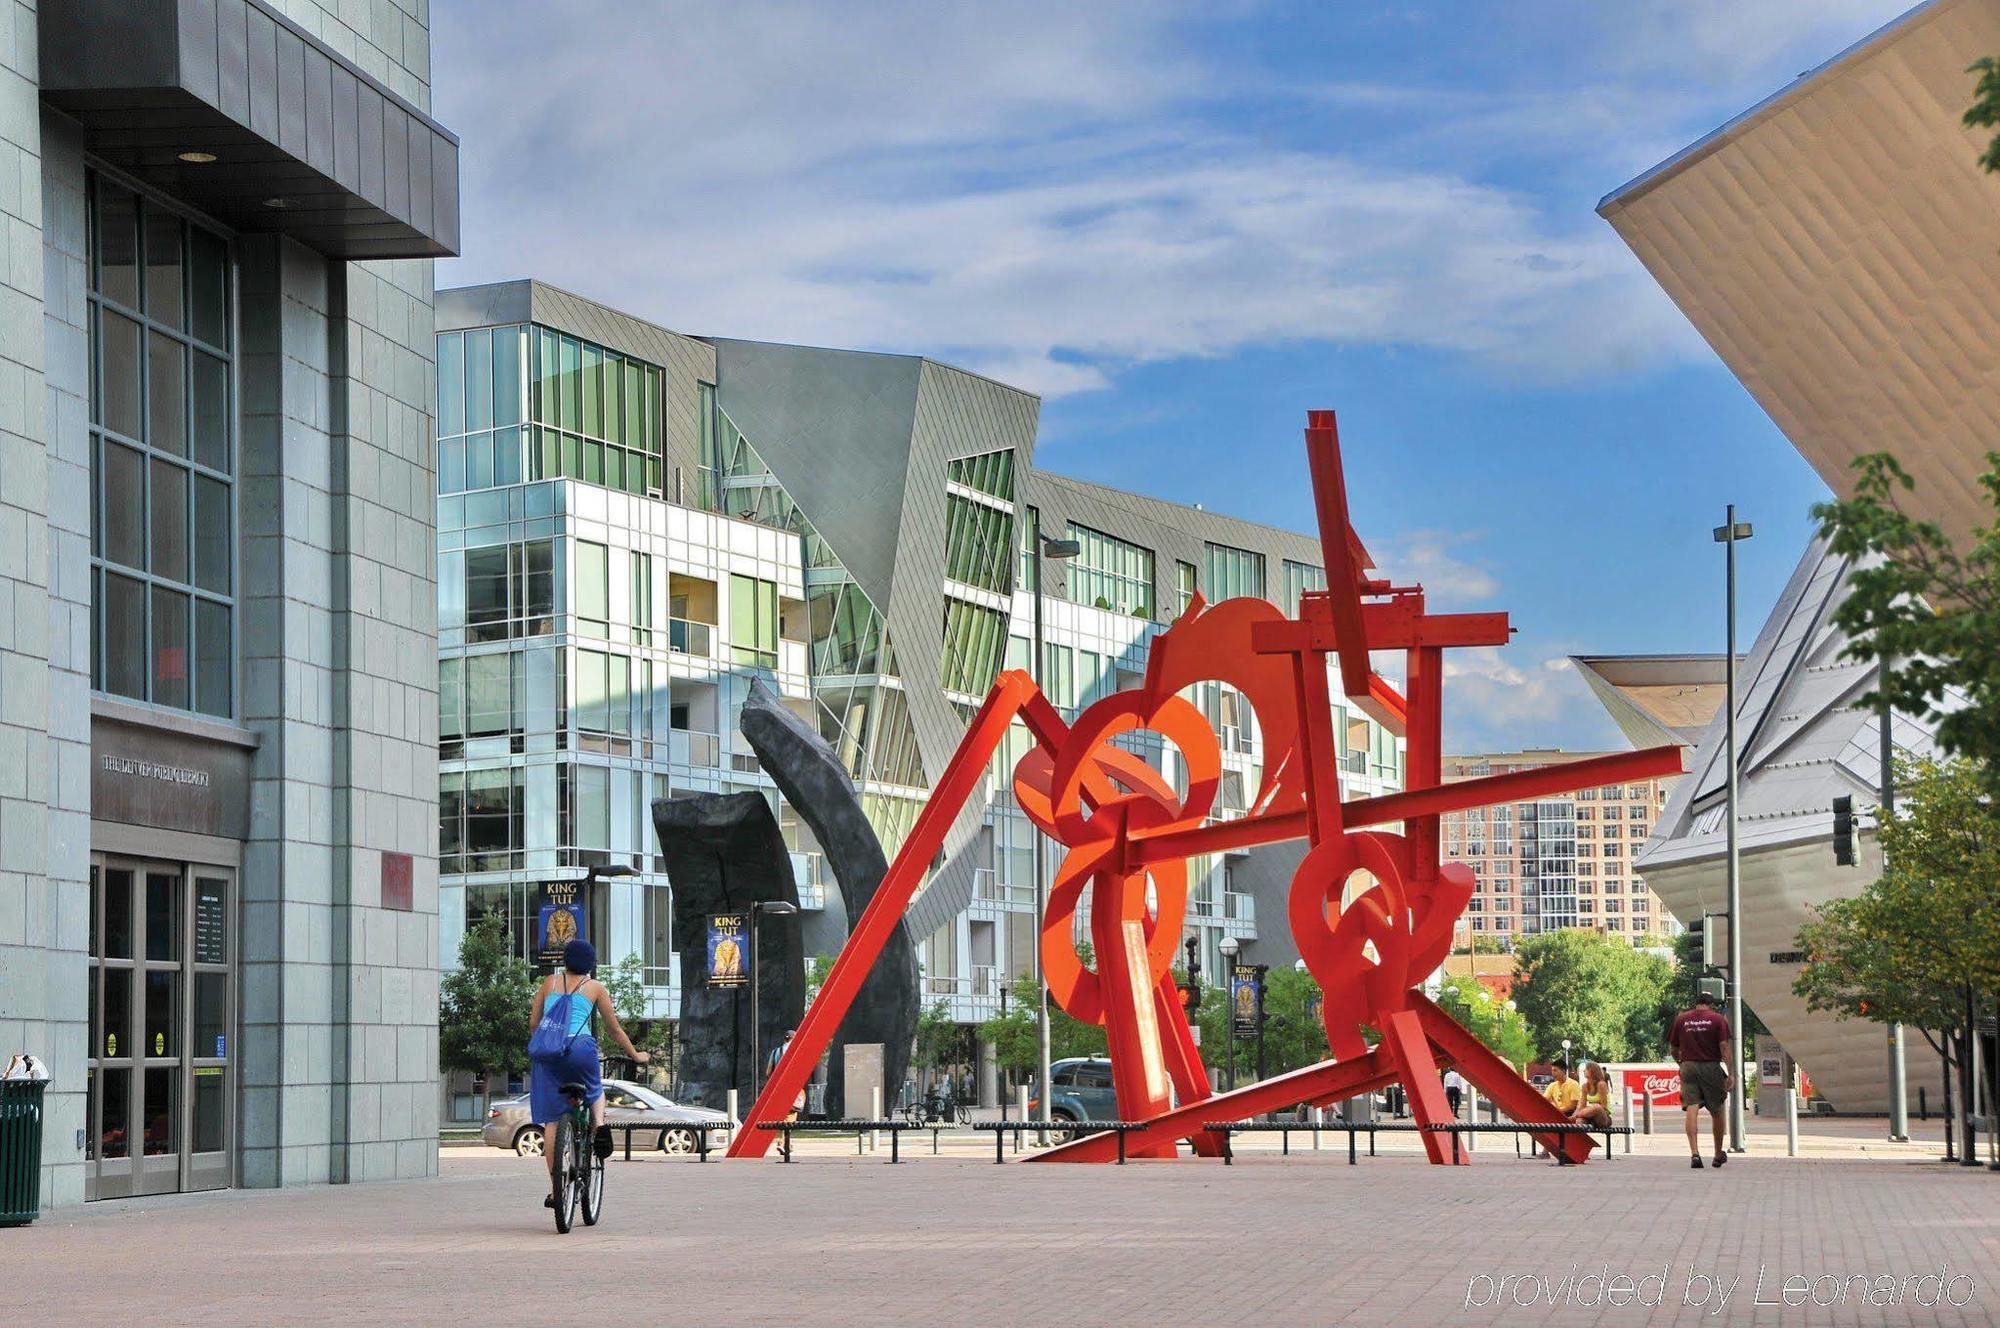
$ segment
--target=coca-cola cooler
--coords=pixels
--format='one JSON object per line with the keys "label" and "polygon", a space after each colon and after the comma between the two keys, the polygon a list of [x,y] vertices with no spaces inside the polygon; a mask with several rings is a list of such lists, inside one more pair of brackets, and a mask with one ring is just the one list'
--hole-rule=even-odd
{"label": "coca-cola cooler", "polygon": [[[1666,1062],[1651,1063],[1607,1063],[1606,1070],[1613,1088],[1614,1113],[1622,1113],[1628,1087],[1632,1106],[1632,1119],[1618,1121],[1637,1128],[1642,1125],[1644,1094],[1651,1087],[1656,1130],[1661,1128],[1660,1113],[1668,1110],[1679,1113],[1681,1088],[1678,1064]],[[1670,1121],[1668,1126],[1677,1128],[1677,1121]]]}

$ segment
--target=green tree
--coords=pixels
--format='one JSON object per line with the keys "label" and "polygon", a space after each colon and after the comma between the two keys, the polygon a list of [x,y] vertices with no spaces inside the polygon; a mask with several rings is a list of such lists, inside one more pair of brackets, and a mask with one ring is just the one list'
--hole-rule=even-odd
{"label": "green tree", "polygon": [[1992,886],[2000,876],[2000,808],[1988,793],[1992,777],[1970,760],[1922,758],[1899,762],[1896,777],[1898,796],[1895,814],[1877,826],[1877,839],[1885,854],[1885,874],[1855,897],[1828,901],[1799,932],[1797,945],[1808,957],[1793,989],[1814,1010],[1916,1027],[1942,1055],[1948,1040],[1964,1031],[1966,996],[1980,997],[2000,983],[2000,895]]}
{"label": "green tree", "polygon": [[1490,990],[1474,976],[1454,975],[1443,980],[1437,1004],[1496,1054],[1518,1068],[1534,1059],[1534,1040],[1526,1021],[1517,1008],[1509,1008],[1507,1002],[1494,999]]}
{"label": "green tree", "polygon": [[1532,1033],[1535,1052],[1544,1059],[1560,1059],[1562,1039],[1572,1040],[1571,1057],[1612,1061],[1650,1058],[1664,1045],[1664,1000],[1673,968],[1664,958],[1636,950],[1623,939],[1580,929],[1565,929],[1527,937],[1517,947],[1521,975],[1513,988],[1513,998]]}
{"label": "green tree", "polygon": [[958,1062],[962,1045],[962,1037],[958,1025],[952,1020],[949,1004],[941,999],[921,1011],[914,1037],[912,1063],[915,1067],[935,1071],[944,1069]]}
{"label": "green tree", "polygon": [[440,986],[439,1029],[439,1059],[445,1069],[487,1076],[525,1073],[530,1010],[536,983],[527,963],[514,953],[503,917],[489,913],[468,925],[459,946],[457,967],[443,976]]}
{"label": "green tree", "polygon": [[1467,940],[1455,942],[1452,953],[1459,955],[1495,955],[1505,953],[1507,948],[1506,944],[1500,937],[1474,933]]}
{"label": "green tree", "polygon": [[[600,970],[597,975],[607,990],[620,1023],[638,1050],[648,1052],[653,1058],[650,1069],[655,1080],[671,1077],[672,1035],[668,1020],[649,1018],[643,962],[637,953],[629,953],[615,965]],[[600,1046],[609,1055],[622,1055],[600,1031]]]}
{"label": "green tree", "polygon": [[[1288,966],[1271,968],[1265,976],[1264,1016],[1265,1066],[1267,1074],[1274,1075],[1320,1062],[1329,1056],[1323,1024],[1309,1013],[1311,1002],[1320,990],[1308,972]],[[1228,1071],[1230,1001],[1226,985],[1205,987],[1202,1002],[1196,1013],[1202,1059],[1207,1066]],[[1238,1036],[1235,1040],[1235,1064],[1239,1085],[1256,1074],[1256,1038]]]}
{"label": "green tree", "polygon": [[[976,1030],[976,1037],[994,1044],[997,1065],[1019,1076],[1037,1075],[1039,1046],[1034,978],[1025,972],[1012,983],[1008,1010],[981,1023]],[[1107,1044],[1103,1027],[1074,1020],[1054,1000],[1049,1001],[1051,1062],[1071,1057],[1105,1054]]]}

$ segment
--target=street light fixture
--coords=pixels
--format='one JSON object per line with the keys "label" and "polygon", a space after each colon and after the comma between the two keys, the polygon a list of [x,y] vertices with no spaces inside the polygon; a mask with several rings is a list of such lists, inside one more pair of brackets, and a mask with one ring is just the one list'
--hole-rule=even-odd
{"label": "street light fixture", "polygon": [[1728,1068],[1730,1085],[1728,1115],[1730,1152],[1744,1152],[1744,1091],[1741,1050],[1743,1043],[1741,916],[1738,829],[1738,758],[1736,720],[1736,545],[1754,535],[1750,522],[1737,522],[1733,503],[1726,507],[1725,525],[1713,529],[1713,539],[1725,546],[1726,642],[1725,669],[1726,796],[1726,910],[1729,921],[1728,954],[1728,1018],[1737,1064]]}
{"label": "street light fixture", "polygon": [[760,972],[758,960],[759,923],[762,916],[790,916],[800,912],[797,905],[785,900],[757,900],[749,906],[748,961],[750,970],[751,1026],[751,1040],[753,1083],[751,1100],[754,1104],[761,1095],[763,1072],[760,1043]]}
{"label": "street light fixture", "polygon": [[1232,935],[1226,935],[1220,942],[1218,948],[1223,960],[1222,986],[1226,999],[1226,1060],[1228,1089],[1232,1091],[1237,1087],[1234,1048],[1236,1019],[1234,962],[1240,951],[1240,942]]}
{"label": "street light fixture", "polygon": [[1564,1054],[1564,1066],[1567,1073],[1571,1067],[1571,1061],[1570,1054],[1572,1043],[1570,1039],[1565,1038],[1561,1040],[1560,1044]]}
{"label": "street light fixture", "polygon": [[[1035,900],[1035,936],[1033,977],[1036,985],[1038,1056],[1038,1115],[1042,1125],[1037,1141],[1045,1147],[1048,1143],[1048,1126],[1051,1119],[1051,1042],[1048,993],[1041,962],[1039,941],[1046,919],[1047,892],[1043,842],[1039,828],[1029,821]],[[1043,610],[1044,586],[1043,559],[1060,561],[1075,558],[1082,552],[1079,541],[1047,538],[1042,534],[1039,509],[1031,506],[1032,632],[1031,678],[1040,690],[1045,662]]]}

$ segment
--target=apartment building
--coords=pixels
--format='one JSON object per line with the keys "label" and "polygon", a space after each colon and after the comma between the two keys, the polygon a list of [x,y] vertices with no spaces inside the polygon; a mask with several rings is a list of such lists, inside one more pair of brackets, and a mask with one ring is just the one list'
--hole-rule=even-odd
{"label": "apartment building", "polygon": [[[1461,923],[1461,936],[1512,941],[1524,935],[1567,928],[1586,928],[1631,938],[1669,935],[1682,929],[1637,872],[1634,861],[1656,825],[1673,781],[1658,779],[1599,786],[1539,799],[1448,814],[1443,820],[1444,858],[1471,866],[1479,883]],[[1516,752],[1444,758],[1445,781],[1545,768],[1601,754],[1532,749]]]}

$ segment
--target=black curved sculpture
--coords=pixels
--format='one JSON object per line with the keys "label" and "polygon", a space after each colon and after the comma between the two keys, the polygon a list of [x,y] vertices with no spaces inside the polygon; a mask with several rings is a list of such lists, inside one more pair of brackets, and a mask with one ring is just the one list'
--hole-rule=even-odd
{"label": "black curved sculpture", "polygon": [[[739,1110],[747,1110],[752,1100],[753,1063],[750,986],[714,987],[707,983],[707,922],[712,913],[749,912],[752,902],[784,901],[797,908],[798,898],[791,863],[768,799],[759,792],[685,794],[653,802],[653,820],[672,884],[673,928],[682,981],[674,1093],[678,1100],[724,1111],[730,1087],[739,1091]],[[757,1054],[766,1057],[803,1018],[805,961],[797,912],[760,918],[756,950],[759,996]]]}
{"label": "black curved sculpture", "polygon": [[[741,712],[740,729],[789,804],[809,824],[837,879],[850,925],[861,916],[886,873],[887,861],[845,766],[819,733],[792,711],[761,681],[754,682]],[[883,1045],[885,1111],[901,1087],[907,1072],[919,1011],[918,964],[906,921],[899,919],[875,966],[865,980],[831,1044],[824,1110],[838,1116],[844,1109],[844,1048],[850,1043]]]}

